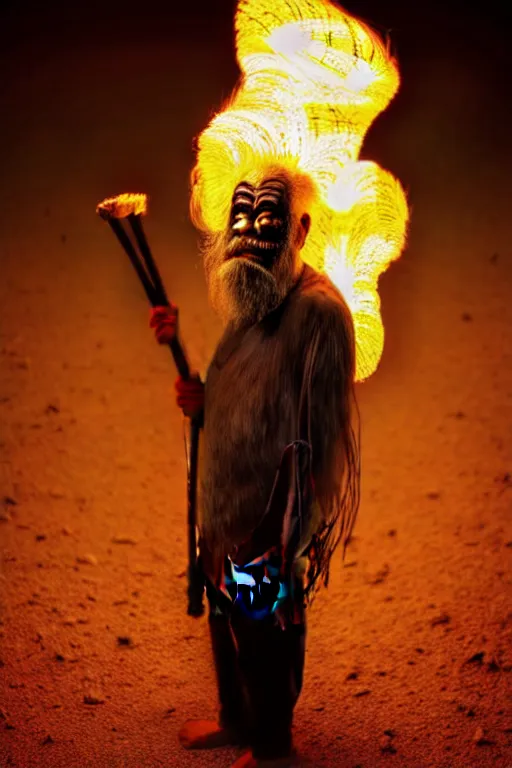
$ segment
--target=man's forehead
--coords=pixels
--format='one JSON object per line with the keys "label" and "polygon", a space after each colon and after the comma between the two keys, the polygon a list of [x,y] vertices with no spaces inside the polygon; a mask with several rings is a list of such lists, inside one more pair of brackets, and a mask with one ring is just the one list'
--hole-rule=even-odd
{"label": "man's forehead", "polygon": [[264,179],[258,184],[253,184],[248,181],[243,181],[238,184],[234,191],[233,198],[244,196],[251,200],[255,200],[257,196],[261,196],[264,193],[269,193],[277,197],[281,198],[286,196],[288,192],[288,184],[286,180],[277,176],[271,176]]}

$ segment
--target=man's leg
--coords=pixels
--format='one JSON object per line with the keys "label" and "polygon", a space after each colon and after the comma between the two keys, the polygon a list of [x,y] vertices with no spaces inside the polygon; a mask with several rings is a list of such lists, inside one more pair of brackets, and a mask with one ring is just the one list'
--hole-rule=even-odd
{"label": "man's leg", "polygon": [[207,749],[231,745],[247,744],[246,707],[237,662],[237,652],[229,618],[231,603],[226,596],[216,590],[211,582],[207,582],[207,594],[210,608],[209,625],[211,644],[216,675],[220,710],[218,722],[203,720],[188,721],[180,731],[179,738],[182,745],[189,749]]}
{"label": "man's leg", "polygon": [[302,686],[305,646],[305,622],[303,610],[301,623],[288,623],[284,629],[276,622],[274,614],[263,620],[251,620],[239,610],[233,612],[231,621],[239,652],[238,663],[248,696],[251,722],[250,744],[255,761],[275,761],[293,756],[292,733],[293,711]]}

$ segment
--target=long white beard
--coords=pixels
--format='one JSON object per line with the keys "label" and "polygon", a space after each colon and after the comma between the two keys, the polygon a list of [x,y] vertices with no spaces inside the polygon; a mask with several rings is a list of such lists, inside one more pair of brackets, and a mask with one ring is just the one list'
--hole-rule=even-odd
{"label": "long white beard", "polygon": [[211,288],[212,296],[215,296],[215,304],[224,322],[229,322],[235,326],[239,326],[256,323],[279,305],[286,294],[280,290],[275,277],[267,270],[249,259],[241,257],[236,257],[222,264],[213,277]]}
{"label": "long white beard", "polygon": [[257,323],[265,316],[280,305],[292,287],[297,277],[298,264],[290,236],[270,271],[251,259],[239,256],[226,260],[227,241],[224,235],[218,235],[203,244],[203,256],[210,301],[213,308],[219,315],[224,324],[230,324],[236,327]]}

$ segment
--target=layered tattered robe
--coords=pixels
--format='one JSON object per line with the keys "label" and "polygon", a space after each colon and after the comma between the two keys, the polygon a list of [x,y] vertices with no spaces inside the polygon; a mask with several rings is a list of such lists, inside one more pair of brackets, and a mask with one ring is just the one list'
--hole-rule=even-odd
{"label": "layered tattered robe", "polygon": [[207,592],[210,603],[210,623],[221,705],[221,722],[247,735],[256,757],[285,755],[290,748],[292,713],[302,682],[305,630],[303,577],[305,556],[313,537],[324,526],[326,513],[336,515],[344,475],[345,443],[354,369],[352,318],[343,299],[327,277],[305,265],[300,278],[279,307],[255,324],[235,331],[228,325],[211,362],[206,379],[204,433],[201,465],[200,500],[201,557],[207,577]]}

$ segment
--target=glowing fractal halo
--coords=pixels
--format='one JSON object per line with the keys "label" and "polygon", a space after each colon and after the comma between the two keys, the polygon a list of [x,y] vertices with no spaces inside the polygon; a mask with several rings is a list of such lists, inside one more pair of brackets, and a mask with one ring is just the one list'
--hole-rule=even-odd
{"label": "glowing fractal halo", "polygon": [[356,338],[356,381],[368,378],[376,369],[382,354],[384,336],[377,285],[379,277],[404,247],[409,207],[399,181],[376,164],[357,160],[366,131],[379,113],[385,109],[399,88],[398,66],[381,39],[370,28],[327,0],[239,0],[235,19],[237,60],[242,72],[242,80],[221,112],[215,116],[199,137],[197,161],[193,174],[191,206],[195,223],[207,233],[216,233],[226,229],[233,190],[241,179],[260,179],[275,166],[286,168],[300,187],[300,179],[309,178],[315,185],[315,197],[308,205],[313,223],[301,256],[314,268],[325,271],[342,292],[352,312]]}

